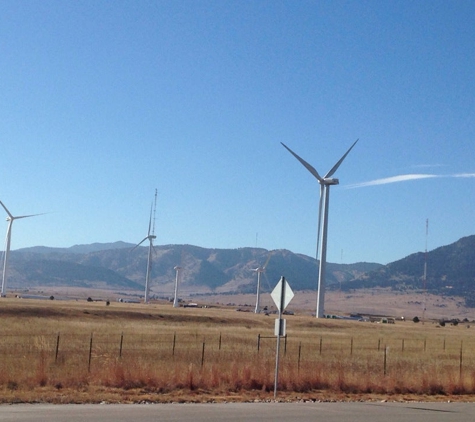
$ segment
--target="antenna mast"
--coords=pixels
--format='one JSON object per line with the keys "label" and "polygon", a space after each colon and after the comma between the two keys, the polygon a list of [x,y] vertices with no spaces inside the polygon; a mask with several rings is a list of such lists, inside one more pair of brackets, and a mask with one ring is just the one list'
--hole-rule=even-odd
{"label": "antenna mast", "polygon": [[153,222],[152,231],[152,235],[154,235],[155,229],[155,222],[157,199],[157,189],[155,189],[154,207],[153,210]]}
{"label": "antenna mast", "polygon": [[429,221],[430,220],[426,219],[426,234],[425,249],[425,253],[424,272],[424,279],[423,277],[424,285],[424,290],[426,290],[427,272],[427,248],[428,240],[427,242],[428,236],[428,229]]}
{"label": "antenna mast", "polygon": [[427,273],[427,259],[428,251],[427,253],[428,235],[428,231],[429,219],[426,219],[426,228],[425,249],[424,265],[423,284],[423,292],[424,296],[423,307],[423,315],[422,319],[423,323],[424,323],[426,307],[426,293]]}

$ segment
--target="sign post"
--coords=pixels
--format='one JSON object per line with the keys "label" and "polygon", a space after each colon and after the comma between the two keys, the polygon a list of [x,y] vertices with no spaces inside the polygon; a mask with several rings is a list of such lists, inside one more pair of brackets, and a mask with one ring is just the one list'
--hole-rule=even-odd
{"label": "sign post", "polygon": [[285,335],[285,329],[286,327],[285,320],[282,319],[283,312],[289,303],[292,299],[294,295],[293,291],[291,290],[290,285],[286,282],[285,277],[282,276],[274,289],[271,294],[271,296],[279,311],[279,317],[276,321],[275,330],[275,334],[277,339],[276,350],[276,363],[275,370],[274,393],[274,401],[277,395],[278,377],[279,368],[280,346],[280,337]]}

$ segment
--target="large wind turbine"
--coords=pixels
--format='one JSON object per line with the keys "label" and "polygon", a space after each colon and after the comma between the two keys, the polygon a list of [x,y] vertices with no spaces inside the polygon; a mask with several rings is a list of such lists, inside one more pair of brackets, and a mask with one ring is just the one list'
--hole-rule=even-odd
{"label": "large wind turbine", "polygon": [[153,211],[153,224],[152,221],[152,207],[151,207],[149,223],[148,231],[148,235],[131,250],[133,250],[142,244],[145,240],[149,239],[149,247],[148,254],[146,275],[145,288],[144,303],[149,303],[149,286],[152,264],[152,260],[153,240],[157,238],[154,234],[155,228],[155,217],[157,197],[157,190],[155,190],[155,197]]}
{"label": "large wind turbine", "polygon": [[8,222],[7,232],[6,236],[4,256],[2,282],[0,296],[4,296],[6,293],[6,288],[8,265],[8,259],[10,251],[11,241],[11,237],[12,227],[14,220],[18,219],[31,217],[41,215],[43,214],[38,214],[19,216],[13,216],[4,204],[0,200],[0,203],[5,210],[8,215],[6,219]]}
{"label": "large wind turbine", "polygon": [[264,273],[271,257],[272,256],[272,252],[270,252],[268,257],[264,265],[251,270],[257,273],[257,289],[256,300],[255,313],[260,313],[260,304],[261,284],[261,273]]}
{"label": "large wind turbine", "polygon": [[316,255],[317,261],[320,250],[319,265],[318,284],[316,310],[316,318],[324,318],[324,303],[325,287],[326,265],[327,234],[328,222],[329,196],[330,186],[339,184],[339,180],[332,177],[348,154],[358,141],[357,139],[348,150],[325,176],[321,177],[315,168],[308,163],[290,149],[285,144],[281,143],[318,181],[320,185],[320,195],[317,238],[317,250]]}

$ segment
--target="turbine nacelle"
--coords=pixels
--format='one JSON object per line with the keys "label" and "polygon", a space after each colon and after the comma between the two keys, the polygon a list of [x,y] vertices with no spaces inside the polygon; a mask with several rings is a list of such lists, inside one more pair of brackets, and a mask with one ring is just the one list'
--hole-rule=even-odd
{"label": "turbine nacelle", "polygon": [[339,183],[339,179],[331,178],[324,178],[322,182],[321,183],[325,185],[338,185]]}

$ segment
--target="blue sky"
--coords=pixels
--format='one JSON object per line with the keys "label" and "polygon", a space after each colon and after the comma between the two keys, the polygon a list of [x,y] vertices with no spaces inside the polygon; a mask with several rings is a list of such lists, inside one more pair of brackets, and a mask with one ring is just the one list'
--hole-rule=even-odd
{"label": "blue sky", "polygon": [[[0,5],[0,174],[1,178],[0,199],[14,215],[49,213],[13,223],[12,249],[39,245],[62,247],[95,242],[139,242],[147,233],[150,208],[157,188],[156,244],[189,244],[217,248],[262,247],[315,255],[319,184],[281,145],[282,141],[324,175],[358,137],[359,141],[336,173],[341,185],[331,187],[328,250],[328,262],[391,262],[426,248],[426,218],[429,222],[428,246],[430,250],[474,233],[475,167],[473,156],[475,145],[475,3],[468,1],[147,1],[2,1]],[[440,177],[405,176],[395,183],[396,176],[422,174]]]}

